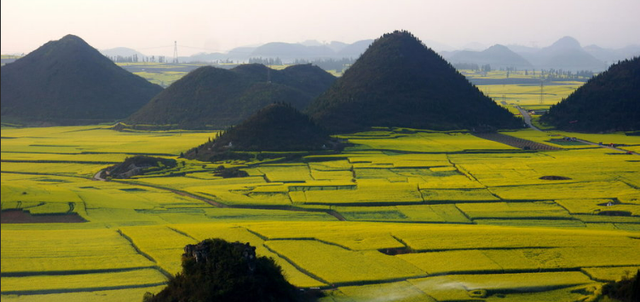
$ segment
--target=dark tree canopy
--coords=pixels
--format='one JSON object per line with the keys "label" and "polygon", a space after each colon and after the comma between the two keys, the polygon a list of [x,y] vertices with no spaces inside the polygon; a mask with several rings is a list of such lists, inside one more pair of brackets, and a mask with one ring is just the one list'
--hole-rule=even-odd
{"label": "dark tree canopy", "polygon": [[307,112],[322,126],[334,133],[342,133],[365,130],[373,126],[393,126],[442,130],[471,128],[478,126],[488,126],[498,128],[520,127],[522,122],[485,95],[439,55],[421,43],[416,37],[405,31],[397,31],[384,35],[373,42],[362,56],[329,89],[310,104]]}
{"label": "dark tree canopy", "polygon": [[142,107],[154,96],[162,90],[160,86],[150,83],[146,80],[121,68],[77,36],[68,35],[59,40],[49,42],[22,58],[1,68],[1,108],[3,121],[8,120],[30,124],[84,124],[115,120],[125,118]]}
{"label": "dark tree canopy", "polygon": [[182,260],[182,271],[169,280],[168,286],[156,295],[147,293],[142,301],[147,302],[202,301],[219,301],[238,302],[253,301],[258,302],[297,301],[295,287],[284,278],[281,267],[276,264],[273,259],[262,256],[258,258],[255,253],[255,247],[238,242],[230,243],[221,239],[207,239],[195,245],[186,245]]}
{"label": "dark tree canopy", "polygon": [[541,116],[541,121],[552,125],[563,130],[587,132],[598,132],[640,130],[640,56],[629,60],[622,61],[613,65],[606,71],[594,77],[559,103],[551,107],[547,114]]}

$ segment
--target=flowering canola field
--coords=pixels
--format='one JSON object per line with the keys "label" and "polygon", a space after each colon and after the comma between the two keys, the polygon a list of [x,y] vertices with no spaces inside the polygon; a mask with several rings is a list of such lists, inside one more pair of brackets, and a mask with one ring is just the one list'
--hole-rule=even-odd
{"label": "flowering canola field", "polygon": [[[144,292],[158,292],[168,277],[180,271],[180,258],[184,246],[209,238],[248,242],[257,247],[257,254],[271,257],[282,267],[288,280],[302,289],[319,288],[327,294],[321,301],[360,301],[383,300],[412,301],[522,301],[571,301],[586,298],[603,282],[619,278],[640,268],[640,162],[638,156],[593,145],[563,145],[554,140],[557,136],[525,130],[503,133],[559,147],[558,151],[527,151],[479,138],[466,132],[437,132],[414,129],[384,129],[341,136],[354,144],[339,155],[308,155],[295,160],[233,161],[206,163],[179,158],[179,154],[216,135],[202,132],[117,132],[103,126],[2,129],[2,193],[1,264],[3,301],[140,301]],[[139,153],[176,159],[179,167],[125,180],[98,181],[91,178],[102,169]],[[640,147],[640,137],[619,134],[587,136],[583,139],[619,143],[631,149]],[[244,169],[249,177],[223,178],[212,173],[219,165]],[[581,134],[561,133],[581,138]]]}

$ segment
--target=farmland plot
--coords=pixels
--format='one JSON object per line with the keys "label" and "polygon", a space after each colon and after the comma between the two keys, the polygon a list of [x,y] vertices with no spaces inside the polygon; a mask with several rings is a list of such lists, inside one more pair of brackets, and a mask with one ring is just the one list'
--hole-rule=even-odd
{"label": "farmland plot", "polygon": [[[123,181],[97,182],[88,178],[109,164],[95,163],[117,161],[138,153],[175,158],[180,153],[207,140],[211,133],[179,132],[114,132],[102,126],[24,129],[2,129],[2,213],[12,210],[39,216],[75,213],[87,221],[76,223],[3,223],[2,228],[2,301],[139,300],[145,291],[158,292],[167,275],[179,272],[183,245],[214,237],[255,244],[258,254],[274,258],[294,286],[323,288],[333,300],[366,301],[373,297],[396,297],[402,301],[445,301],[474,300],[497,301],[573,301],[585,298],[598,281],[613,280],[640,266],[637,252],[640,232],[638,160],[632,155],[598,147],[561,145],[561,151],[527,152],[482,139],[465,132],[436,132],[411,129],[387,129],[344,136],[363,144],[349,147],[341,154],[306,156],[296,162],[244,162],[204,163],[182,159],[178,168]],[[249,177],[224,178],[213,174],[219,165],[247,170]],[[626,144],[632,147],[640,144],[636,137],[614,135],[589,138]],[[522,130],[507,134],[548,144],[551,136]],[[50,272],[61,275],[57,282],[47,278]]]}

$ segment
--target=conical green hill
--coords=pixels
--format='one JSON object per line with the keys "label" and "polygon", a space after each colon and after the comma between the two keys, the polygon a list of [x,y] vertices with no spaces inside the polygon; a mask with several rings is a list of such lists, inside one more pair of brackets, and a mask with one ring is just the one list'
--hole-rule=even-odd
{"label": "conical green hill", "polygon": [[2,119],[33,124],[84,124],[125,118],[139,109],[163,88],[150,82],[121,68],[77,36],[68,35],[59,40],[49,42],[22,58],[1,68],[1,79]]}
{"label": "conical green hill", "polygon": [[273,70],[263,65],[255,64],[247,64],[228,70],[209,66],[198,68],[174,83],[155,97],[144,107],[127,119],[127,123],[135,124],[173,125],[177,127],[190,129],[207,128],[223,129],[229,126],[238,124],[272,102],[286,102],[301,110],[307,107],[307,105],[335,81],[334,77],[318,67],[309,65],[292,66],[282,70]]}
{"label": "conical green hill", "polygon": [[373,42],[357,61],[324,93],[310,104],[307,112],[321,125],[335,133],[341,133],[365,130],[373,126],[393,126],[432,129],[456,129],[471,128],[479,126],[499,128],[519,127],[523,123],[472,85],[446,61],[432,50],[428,48],[409,32],[403,31],[396,31],[384,35]]}
{"label": "conical green hill", "polygon": [[594,77],[559,103],[551,107],[547,114],[541,116],[541,121],[552,125],[563,130],[587,132],[602,132],[632,130],[640,130],[640,56],[632,59],[623,61],[613,65],[606,71]]}
{"label": "conical green hill", "polygon": [[288,104],[280,103],[274,103],[262,109],[242,123],[227,130],[221,135],[213,140],[187,152],[186,157],[207,160],[214,154],[230,151],[305,151],[322,150],[324,145],[329,144],[330,138],[326,131],[317,126],[310,118]]}

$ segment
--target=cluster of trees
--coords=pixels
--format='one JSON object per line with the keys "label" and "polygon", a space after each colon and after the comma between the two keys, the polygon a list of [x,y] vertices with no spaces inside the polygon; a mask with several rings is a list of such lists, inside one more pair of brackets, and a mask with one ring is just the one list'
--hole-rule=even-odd
{"label": "cluster of trees", "polygon": [[131,63],[146,62],[150,62],[167,63],[171,61],[164,56],[142,56],[140,57],[136,54],[135,54],[131,56],[123,56],[119,55],[115,56],[105,56],[114,62],[119,63]]}
{"label": "cluster of trees", "polygon": [[[525,75],[538,75],[539,78],[552,81],[555,80],[567,80],[573,79],[577,80],[584,79],[588,79],[594,76],[594,72],[589,70],[571,71],[567,71],[560,69],[552,69],[546,70],[542,69],[536,72],[536,69],[530,70],[524,69]],[[493,70],[490,64],[483,65],[479,65],[475,63],[456,63],[452,65],[459,70],[472,70],[485,73]],[[506,68],[501,68],[500,71],[507,71],[507,79],[509,76],[509,72],[519,70],[515,67],[508,67]]]}
{"label": "cluster of trees", "polygon": [[248,64],[261,64],[269,66],[272,65],[283,65],[282,60],[279,58],[263,58],[261,57],[257,58],[249,58]]}
{"label": "cluster of trees", "polygon": [[610,282],[605,284],[602,289],[602,296],[606,296],[623,302],[629,302],[640,301],[640,270],[638,270],[635,276],[631,277],[627,276],[623,277],[621,281],[615,282]]}
{"label": "cluster of trees", "polygon": [[329,58],[323,59],[308,60],[300,59],[296,59],[293,64],[312,64],[317,66],[325,70],[336,70],[337,72],[341,72],[345,70],[351,66],[355,61],[354,59],[350,58],[335,59]]}
{"label": "cluster of trees", "polygon": [[264,256],[258,257],[254,254],[255,248],[247,244],[231,243],[221,239],[207,239],[197,245],[185,247],[185,253],[182,257],[182,271],[170,279],[166,288],[155,295],[148,292],[143,297],[143,302],[198,301],[291,301],[299,301],[301,297],[296,293],[296,288],[284,278],[281,267],[277,265],[273,259]]}
{"label": "cluster of trees", "polygon": [[475,63],[456,63],[452,66],[459,70],[465,69],[468,70],[472,70],[480,72],[488,72],[492,71],[491,64],[479,65]]}

